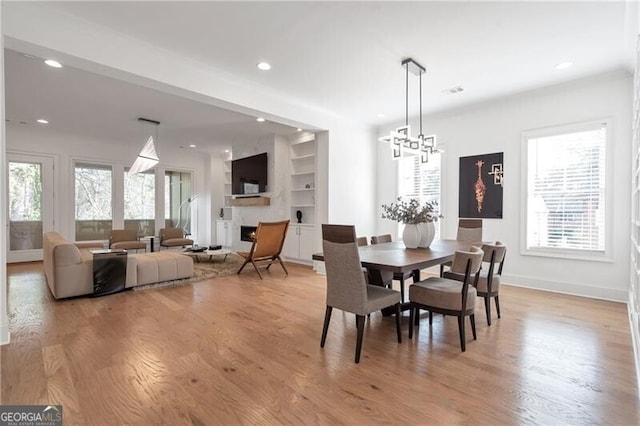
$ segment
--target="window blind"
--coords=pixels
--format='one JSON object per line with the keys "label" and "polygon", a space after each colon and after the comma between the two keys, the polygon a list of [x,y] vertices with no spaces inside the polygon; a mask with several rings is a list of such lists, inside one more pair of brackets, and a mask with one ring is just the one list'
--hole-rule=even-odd
{"label": "window blind", "polygon": [[[408,200],[412,198],[416,198],[422,203],[435,201],[439,204],[437,210],[439,211],[441,199],[440,195],[441,191],[441,153],[430,154],[428,163],[421,163],[419,156],[404,158],[400,159],[399,170],[399,194],[403,199]],[[436,234],[437,239],[440,235],[440,229],[439,222],[435,222]]]}
{"label": "window blind", "polygon": [[584,251],[605,252],[605,162],[607,130],[605,124],[596,126],[592,125],[570,132],[527,137],[527,248],[564,249]]}

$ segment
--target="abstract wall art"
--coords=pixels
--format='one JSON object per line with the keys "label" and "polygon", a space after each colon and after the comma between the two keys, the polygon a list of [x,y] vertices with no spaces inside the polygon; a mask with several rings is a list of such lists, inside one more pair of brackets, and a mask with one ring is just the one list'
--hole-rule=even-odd
{"label": "abstract wall art", "polygon": [[465,157],[460,157],[459,204],[459,218],[503,218],[503,153],[488,154]]}

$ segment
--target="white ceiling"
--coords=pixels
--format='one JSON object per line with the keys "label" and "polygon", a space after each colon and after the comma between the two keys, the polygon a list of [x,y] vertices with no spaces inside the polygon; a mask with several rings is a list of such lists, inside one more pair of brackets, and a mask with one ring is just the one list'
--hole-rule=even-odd
{"label": "white ceiling", "polygon": [[[623,68],[632,70],[633,44],[626,39],[630,24],[628,2],[509,3],[458,2],[236,2],[48,2],[47,6],[163,47],[293,98],[365,124],[373,125],[404,117],[404,73],[399,61],[411,56],[428,69],[423,80],[424,112],[438,111]],[[163,122],[178,119],[175,131],[182,130],[185,143],[199,143],[213,134],[226,143],[238,138],[237,132],[259,130],[249,117],[193,102],[68,68],[46,72],[14,54],[7,57],[7,111],[26,115],[39,99],[42,106],[57,106],[57,113],[72,112],[75,117],[59,117],[67,123],[88,121],[90,116],[101,116],[105,127],[114,128],[107,120],[130,121],[145,115]],[[26,99],[11,86],[19,80],[42,79],[45,74],[50,81],[36,91],[36,80],[22,84],[20,89],[29,95]],[[270,72],[257,71],[255,64],[264,60],[274,66]],[[459,85],[465,87],[461,94],[445,95],[441,91]],[[564,61],[574,62],[574,67],[561,71],[553,67]],[[417,77],[410,75],[411,95],[417,95]],[[42,98],[50,89],[56,92],[55,101]],[[411,102],[410,114],[417,114],[417,103]],[[69,80],[56,74],[59,70],[69,74]],[[179,111],[190,111],[181,117]]]}

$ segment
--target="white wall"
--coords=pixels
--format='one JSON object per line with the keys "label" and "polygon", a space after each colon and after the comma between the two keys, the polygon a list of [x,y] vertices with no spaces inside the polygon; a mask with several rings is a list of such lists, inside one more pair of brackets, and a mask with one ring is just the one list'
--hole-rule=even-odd
{"label": "white wall", "polygon": [[[447,145],[443,159],[443,199],[441,209],[445,219],[442,224],[442,238],[455,238],[458,212],[459,157],[504,151],[505,174],[503,219],[483,220],[484,241],[501,240],[509,247],[504,273],[505,281],[519,285],[588,296],[624,301],[628,300],[629,271],[630,163],[632,79],[627,73],[613,73],[589,79],[543,89],[433,116],[425,116],[426,134],[437,133],[438,141]],[[613,222],[613,262],[580,261],[520,255],[521,203],[521,131],[608,117],[613,119],[613,190],[614,216],[607,219]],[[378,143],[378,169],[381,173],[378,188],[378,204],[391,201],[396,197],[397,185],[383,184],[397,180],[396,165],[390,158],[389,145]],[[378,231],[389,232],[394,225],[386,220],[378,219]],[[380,128],[381,135],[396,127],[395,123]],[[378,205],[376,216],[380,218]]]}
{"label": "white wall", "polygon": [[[48,130],[46,126],[32,126],[27,127],[10,123],[7,127],[6,143],[8,152],[14,152],[26,154],[38,154],[50,156],[54,159],[54,204],[55,229],[73,241],[75,232],[74,221],[73,160],[94,161],[100,163],[109,163],[123,168],[131,165],[140,147],[126,145],[119,141],[91,140],[71,134],[64,134]],[[194,179],[192,193],[197,197],[192,208],[193,237],[201,244],[208,244],[213,233],[210,217],[210,206],[212,197],[222,198],[221,193],[213,191],[209,178],[211,165],[209,158],[187,150],[171,150],[162,146],[161,139],[157,144],[161,165],[158,169],[164,176],[164,170],[181,170],[193,172]],[[156,203],[164,206],[164,201],[156,199]],[[216,191],[223,190],[221,185]]]}

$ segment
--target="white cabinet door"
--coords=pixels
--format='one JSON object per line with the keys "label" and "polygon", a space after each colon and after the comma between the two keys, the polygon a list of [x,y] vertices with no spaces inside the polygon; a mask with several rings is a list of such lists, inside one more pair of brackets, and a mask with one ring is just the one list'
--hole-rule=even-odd
{"label": "white cabinet door", "polygon": [[288,258],[298,258],[299,254],[299,226],[289,226],[285,240],[283,248],[283,255]]}
{"label": "white cabinet door", "polygon": [[231,221],[223,220],[217,220],[216,223],[216,244],[221,245],[225,247],[232,247],[232,225]]}
{"label": "white cabinet door", "polygon": [[315,227],[300,227],[299,240],[299,254],[298,258],[304,261],[308,262],[312,262],[312,256],[315,251]]}

